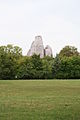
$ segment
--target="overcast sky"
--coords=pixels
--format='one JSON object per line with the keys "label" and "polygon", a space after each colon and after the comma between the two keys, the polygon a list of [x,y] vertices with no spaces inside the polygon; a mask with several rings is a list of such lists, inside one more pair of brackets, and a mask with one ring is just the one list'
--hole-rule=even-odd
{"label": "overcast sky", "polygon": [[27,54],[28,49],[30,48],[31,44],[34,39],[36,35],[41,35],[43,39],[44,45],[45,46],[48,44],[52,47],[54,55],[60,51],[65,45],[70,45],[74,46],[78,48],[78,51],[80,51],[80,0],[0,0],[0,45],[4,45],[11,44],[20,46],[23,50],[23,54]]}

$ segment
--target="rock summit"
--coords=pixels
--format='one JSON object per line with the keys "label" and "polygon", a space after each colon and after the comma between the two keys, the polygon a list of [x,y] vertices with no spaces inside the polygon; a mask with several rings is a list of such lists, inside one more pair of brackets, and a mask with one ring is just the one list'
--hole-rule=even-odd
{"label": "rock summit", "polygon": [[28,52],[27,55],[28,56],[32,56],[33,54],[40,55],[40,58],[45,58],[43,57],[47,56],[51,57],[52,55],[52,50],[50,46],[48,44],[44,49],[43,41],[41,36],[36,36],[34,41],[32,43],[31,47]]}

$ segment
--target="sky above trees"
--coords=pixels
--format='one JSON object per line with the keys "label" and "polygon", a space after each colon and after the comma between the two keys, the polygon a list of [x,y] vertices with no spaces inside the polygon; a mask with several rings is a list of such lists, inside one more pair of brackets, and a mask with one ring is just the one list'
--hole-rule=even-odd
{"label": "sky above trees", "polygon": [[30,46],[36,35],[41,35],[43,38],[44,46],[48,44],[52,47],[53,51],[53,54],[55,54],[59,52],[65,45],[71,45],[77,47],[80,52],[80,49],[80,7],[80,1],[78,0],[36,0],[0,0],[0,45],[12,44],[17,45],[18,45],[23,48],[23,54],[27,54],[27,52],[30,47]]}

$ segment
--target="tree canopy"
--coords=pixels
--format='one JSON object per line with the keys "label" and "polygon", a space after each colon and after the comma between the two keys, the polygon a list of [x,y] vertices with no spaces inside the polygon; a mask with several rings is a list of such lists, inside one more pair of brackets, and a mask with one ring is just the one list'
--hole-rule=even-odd
{"label": "tree canopy", "polygon": [[73,46],[66,46],[60,51],[59,56],[64,57],[70,57],[75,56],[79,56],[79,52],[76,50],[78,49]]}
{"label": "tree canopy", "polygon": [[61,50],[59,54],[57,54],[55,58],[47,56],[43,58],[40,58],[40,55],[37,55],[35,54],[32,56],[31,57],[25,56],[22,55],[22,49],[20,47],[11,45],[10,44],[6,46],[0,46],[0,79],[32,79],[52,79],[56,78],[63,79],[79,79],[80,77],[80,55],[76,48],[72,46],[66,46]]}

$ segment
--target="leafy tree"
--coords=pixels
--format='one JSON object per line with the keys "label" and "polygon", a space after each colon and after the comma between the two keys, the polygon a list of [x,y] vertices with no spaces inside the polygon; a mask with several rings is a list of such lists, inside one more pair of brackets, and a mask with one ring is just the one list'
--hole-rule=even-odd
{"label": "leafy tree", "polygon": [[41,79],[42,77],[43,66],[42,59],[41,60],[40,55],[38,55],[34,54],[31,58],[31,59],[33,66],[33,70],[32,68],[33,74],[33,78],[36,79],[34,78],[38,79]]}
{"label": "leafy tree", "polygon": [[78,49],[73,46],[66,46],[60,51],[59,56],[62,57],[68,57],[75,56],[79,56],[79,52],[76,50]]}
{"label": "leafy tree", "polygon": [[55,78],[59,75],[57,75],[61,66],[60,67],[61,63],[61,60],[58,54],[57,54],[55,58],[53,63],[52,68],[53,77]]}
{"label": "leafy tree", "polygon": [[[1,46],[0,49],[0,79],[15,79],[17,67],[17,58],[19,57],[16,53],[18,52],[16,51],[17,52],[14,51],[14,47],[12,45],[8,45],[6,46]],[[15,55],[13,54],[15,53]]]}
{"label": "leafy tree", "polygon": [[57,54],[55,58],[49,57],[47,56],[41,59],[40,56],[35,54],[31,57],[23,56],[22,54],[22,50],[21,48],[17,46],[13,46],[9,44],[10,45],[4,46],[0,46],[0,79],[48,79],[52,78],[69,79],[76,79],[80,78],[80,55],[76,48],[71,46],[67,46],[62,49],[59,54],[58,56]]}
{"label": "leafy tree", "polygon": [[52,66],[54,59],[51,57],[47,56],[45,57],[44,57],[42,61],[43,63],[43,77],[41,77],[45,79],[49,79],[53,78],[52,70]]}
{"label": "leafy tree", "polygon": [[17,74],[18,78],[23,79],[36,79],[41,78],[42,74],[42,61],[39,55],[34,55],[31,57],[24,57],[20,60],[19,61],[19,65]]}
{"label": "leafy tree", "polygon": [[33,73],[32,68],[33,70],[33,65],[31,61],[31,57],[28,57],[24,56],[18,60],[18,66],[17,75],[17,79],[28,79],[33,78]]}
{"label": "leafy tree", "polygon": [[[80,56],[75,56],[71,57],[65,57],[61,58],[59,66],[55,67],[54,68],[57,68],[58,67],[58,69],[55,73],[55,71],[53,71],[53,74],[56,73],[55,76],[55,78],[66,79],[76,79],[80,78]],[[56,66],[56,63],[53,65]],[[54,70],[56,69],[52,69]]]}

